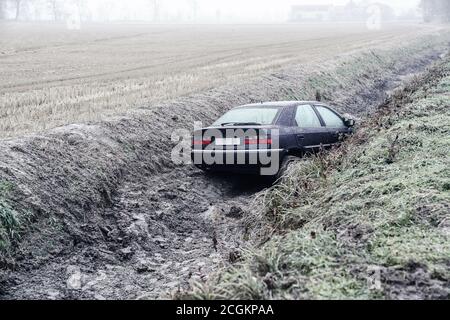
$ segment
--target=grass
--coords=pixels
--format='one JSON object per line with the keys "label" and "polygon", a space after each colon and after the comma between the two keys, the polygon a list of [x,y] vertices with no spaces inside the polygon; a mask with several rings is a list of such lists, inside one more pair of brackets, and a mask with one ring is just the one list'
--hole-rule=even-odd
{"label": "grass", "polygon": [[10,249],[13,242],[18,239],[19,235],[19,231],[21,227],[21,223],[16,212],[7,201],[7,196],[11,189],[11,186],[8,184],[0,181],[0,256],[5,252],[6,252]]}
{"label": "grass", "polygon": [[441,28],[424,25],[388,25],[380,32],[369,32],[362,26],[353,24],[323,25],[234,26],[230,25],[218,26],[92,25],[85,25],[81,31],[72,32],[57,24],[2,23],[0,45],[0,136],[5,137],[18,136],[67,124],[101,120],[140,107],[144,107],[232,83],[238,83],[294,65],[331,60],[338,55],[353,54],[371,48],[382,49],[413,41],[421,36],[440,34]]}
{"label": "grass", "polygon": [[305,159],[292,167],[279,185],[259,195],[247,219],[248,224],[254,226],[264,243],[260,248],[243,251],[243,260],[214,275],[207,283],[195,283],[189,296],[194,298],[271,299],[402,299],[414,298],[450,299],[450,191],[450,141],[447,136],[450,131],[450,62],[448,60],[423,79],[416,79],[412,85],[394,94],[391,100],[379,110],[374,118],[361,126],[355,136],[334,151]]}

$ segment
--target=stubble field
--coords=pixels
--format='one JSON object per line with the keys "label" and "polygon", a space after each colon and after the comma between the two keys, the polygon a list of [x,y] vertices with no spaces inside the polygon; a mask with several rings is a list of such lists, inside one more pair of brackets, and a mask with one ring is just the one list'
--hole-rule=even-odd
{"label": "stubble field", "polygon": [[81,30],[73,31],[65,29],[64,25],[49,24],[1,23],[0,31],[0,134],[3,138],[21,135],[45,130],[66,124],[102,120],[138,107],[146,107],[185,95],[232,83],[238,83],[278,69],[302,63],[312,64],[316,61],[365,50],[369,47],[374,49],[407,43],[420,36],[438,34],[442,28],[434,26],[402,24],[386,25],[379,31],[371,31],[359,24],[309,25],[220,25],[216,26],[196,25],[147,25],[143,24],[97,25],[84,25]]}

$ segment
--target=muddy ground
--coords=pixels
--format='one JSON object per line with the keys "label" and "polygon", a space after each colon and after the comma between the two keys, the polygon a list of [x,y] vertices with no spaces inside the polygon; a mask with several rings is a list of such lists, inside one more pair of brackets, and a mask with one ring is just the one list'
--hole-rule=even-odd
{"label": "muddy ground", "polygon": [[[28,213],[29,224],[21,239],[9,253],[2,256],[2,270],[0,276],[0,299],[147,299],[168,297],[180,288],[185,288],[191,279],[205,279],[210,272],[237,258],[238,250],[253,244],[241,219],[253,199],[252,195],[269,186],[261,180],[224,175],[206,175],[189,166],[177,166],[170,162],[170,151],[174,145],[169,136],[175,128],[188,128],[194,120],[210,121],[232,106],[251,101],[302,98],[312,98],[319,90],[325,99],[335,101],[339,110],[363,117],[384,100],[388,91],[401,84],[405,76],[422,71],[445,52],[445,45],[414,50],[415,54],[406,56],[400,52],[372,52],[362,57],[341,57],[332,62],[324,62],[322,68],[298,66],[256,80],[241,87],[235,85],[197,94],[156,108],[143,108],[127,118],[113,119],[107,122],[68,126],[40,135],[6,141],[0,148],[0,177],[14,185],[11,201],[15,209],[23,214]],[[364,65],[365,59],[380,61],[340,78],[338,72],[355,61]],[[306,75],[335,79],[329,86],[311,85],[305,88],[298,84],[311,81]]]}
{"label": "muddy ground", "polygon": [[52,259],[38,268],[11,274],[8,278],[8,284],[13,286],[6,294],[5,298],[60,299],[153,299],[176,292],[180,287],[185,288],[189,279],[201,280],[235,254],[244,244],[243,235],[245,231],[240,223],[243,207],[248,203],[251,194],[263,188],[264,181],[253,180],[244,181],[238,177],[206,176],[194,168],[178,168],[161,174],[143,179],[135,176],[125,182],[116,195],[113,206],[104,210],[102,222],[95,225],[84,224],[80,231],[94,234],[100,231],[104,241],[87,244],[81,238],[79,243],[75,243],[69,252],[60,252]]}

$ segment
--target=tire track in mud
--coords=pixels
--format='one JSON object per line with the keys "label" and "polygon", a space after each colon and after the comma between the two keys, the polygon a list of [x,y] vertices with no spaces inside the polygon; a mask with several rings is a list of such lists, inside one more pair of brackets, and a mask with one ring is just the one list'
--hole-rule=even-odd
{"label": "tire track in mud", "polygon": [[[120,227],[112,232],[112,238],[121,239],[117,252],[128,254],[124,261],[125,269],[117,273],[112,272],[111,277],[100,283],[100,290],[94,290],[95,293],[102,292],[104,288],[112,287],[110,281],[119,278],[126,283],[133,279],[141,279],[138,290],[133,290],[127,298],[160,298],[181,288],[187,288],[189,280],[202,280],[228,260],[229,256],[246,245],[244,227],[241,222],[243,211],[254,193],[266,186],[257,179],[249,179],[236,176],[208,175],[194,168],[184,167],[157,176],[157,177],[136,183],[137,178],[127,183],[120,192],[118,203],[108,212],[112,217],[118,217],[116,225]],[[114,298],[125,298],[120,289]],[[133,277],[129,277],[132,268]]]}
{"label": "tire track in mud", "polygon": [[128,178],[118,192],[114,205],[104,211],[105,222],[99,227],[106,241],[102,244],[94,243],[89,246],[84,246],[72,253],[69,259],[64,255],[35,270],[28,270],[24,273],[11,275],[10,281],[14,288],[3,297],[9,299],[154,299],[167,297],[181,289],[187,288],[191,280],[203,281],[213,271],[221,266],[248,243],[245,239],[246,230],[241,221],[245,208],[249,203],[251,195],[269,186],[265,181],[257,178],[206,174],[195,168],[187,167],[181,167],[150,177],[133,176]]}

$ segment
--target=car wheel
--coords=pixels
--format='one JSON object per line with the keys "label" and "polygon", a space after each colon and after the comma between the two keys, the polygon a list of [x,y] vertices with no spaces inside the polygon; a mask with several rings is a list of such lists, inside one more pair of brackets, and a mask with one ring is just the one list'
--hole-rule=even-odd
{"label": "car wheel", "polygon": [[288,169],[292,164],[301,160],[301,158],[294,156],[285,156],[282,161],[280,165],[280,168],[278,172],[274,177],[275,181],[280,181],[280,179],[284,176]]}

